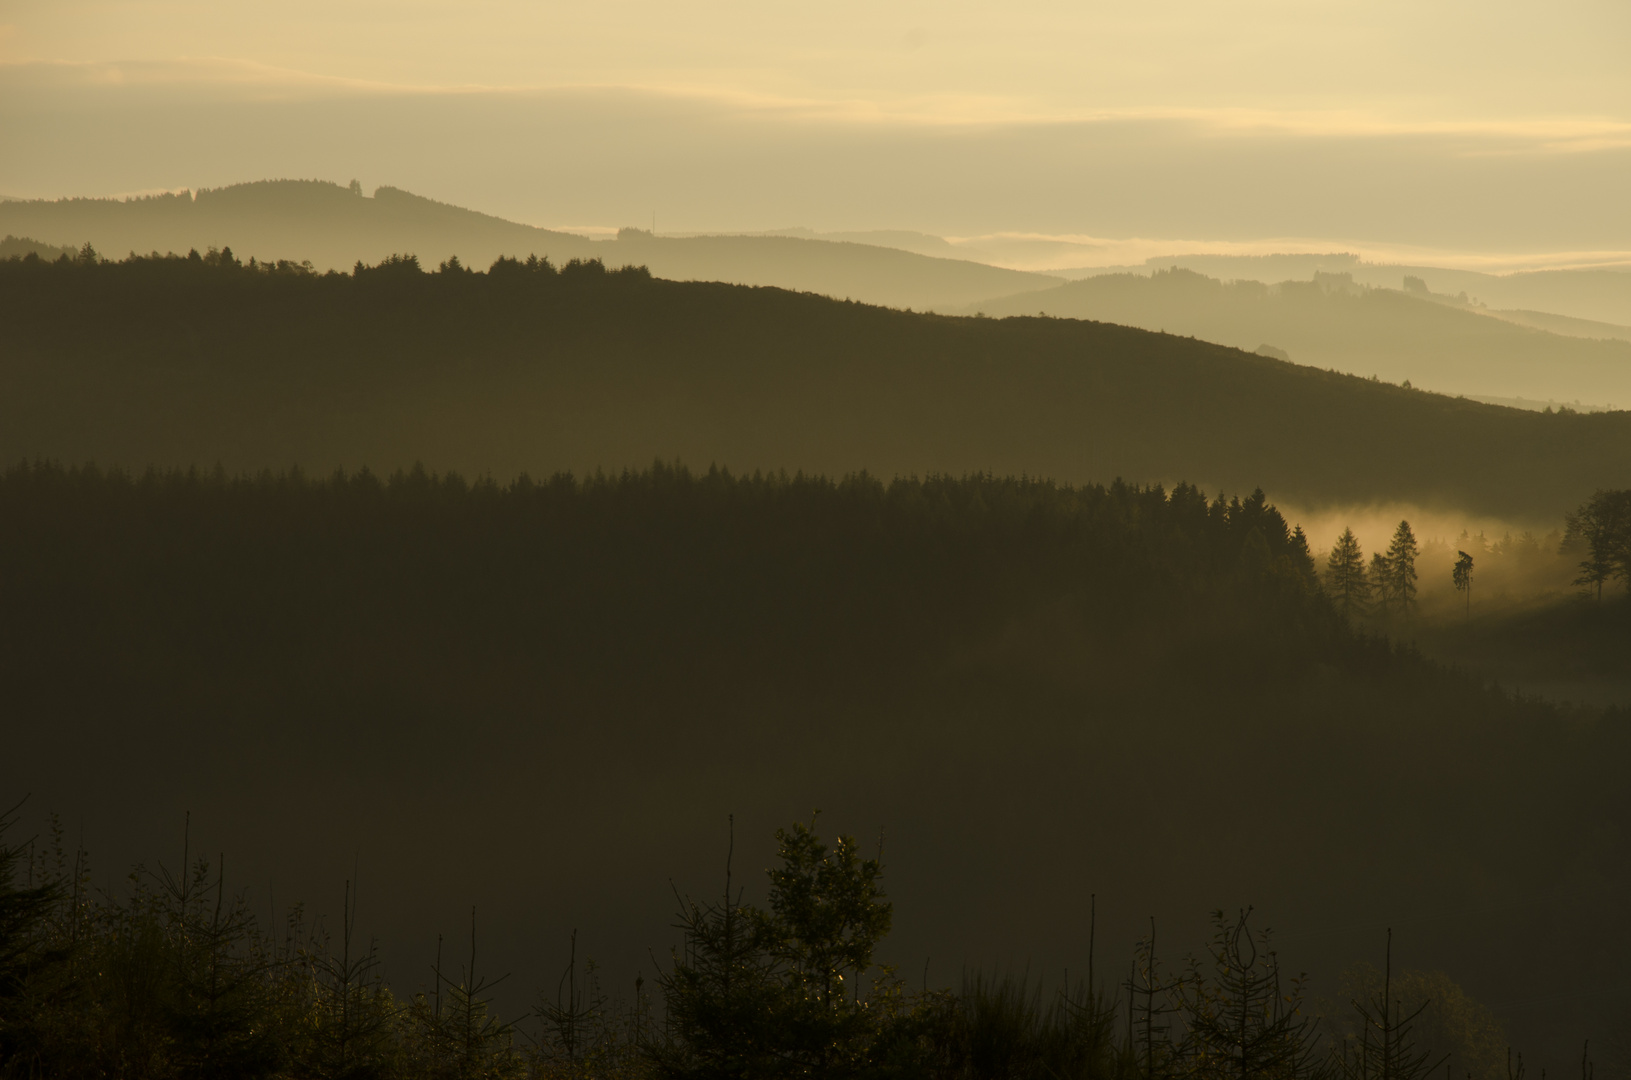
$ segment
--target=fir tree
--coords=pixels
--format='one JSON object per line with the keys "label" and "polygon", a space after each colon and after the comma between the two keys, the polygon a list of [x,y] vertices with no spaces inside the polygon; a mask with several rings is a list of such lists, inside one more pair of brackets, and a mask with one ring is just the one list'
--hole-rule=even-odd
{"label": "fir tree", "polygon": [[1417,572],[1414,561],[1419,552],[1419,547],[1407,520],[1401,520],[1395,532],[1387,554],[1388,580],[1392,597],[1397,601],[1400,611],[1408,618],[1415,604]]}
{"label": "fir tree", "polygon": [[1327,561],[1326,575],[1328,586],[1343,614],[1350,617],[1357,611],[1361,610],[1371,591],[1371,585],[1366,576],[1361,548],[1351,528],[1347,528],[1332,548]]}
{"label": "fir tree", "polygon": [[1270,945],[1268,933],[1255,934],[1248,926],[1249,908],[1230,921],[1221,910],[1213,913],[1214,935],[1207,964],[1192,959],[1179,991],[1184,1007],[1187,1035],[1183,1051],[1188,1073],[1195,1080],[1246,1080],[1257,1077],[1305,1077],[1315,1070],[1314,1053],[1319,1034],[1312,1017],[1301,1013],[1303,978],[1292,978],[1284,988],[1277,955]]}
{"label": "fir tree", "polygon": [[676,927],[683,933],[684,947],[674,955],[671,969],[659,977],[666,1005],[666,1038],[652,1042],[648,1051],[659,1075],[670,1080],[723,1080],[774,1075],[778,1067],[773,1019],[780,1010],[782,993],[780,964],[767,948],[765,925],[751,907],[744,906],[732,881],[731,856],[728,852],[723,902],[700,903],[685,899]]}

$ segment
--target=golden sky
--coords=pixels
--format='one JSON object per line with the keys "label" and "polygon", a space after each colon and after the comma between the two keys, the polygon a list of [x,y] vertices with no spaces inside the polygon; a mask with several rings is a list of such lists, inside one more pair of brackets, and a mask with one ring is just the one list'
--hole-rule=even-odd
{"label": "golden sky", "polygon": [[1462,250],[1631,248],[1631,222],[1612,194],[1631,158],[1631,3],[1585,0],[1526,3],[1143,0],[1139,2],[693,2],[510,0],[0,0],[0,193],[18,196],[113,193],[299,174],[389,183],[542,224],[621,224],[658,216],[678,228],[920,228],[932,231],[1255,238],[1308,237]]}

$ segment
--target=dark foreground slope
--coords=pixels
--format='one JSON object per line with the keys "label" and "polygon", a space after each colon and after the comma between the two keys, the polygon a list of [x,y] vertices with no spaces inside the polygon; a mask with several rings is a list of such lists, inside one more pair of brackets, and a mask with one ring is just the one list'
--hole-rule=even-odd
{"label": "dark foreground slope", "polygon": [[1269,285],[1254,281],[1222,281],[1177,268],[1148,275],[1120,274],[1094,277],[1046,290],[974,305],[994,316],[1037,313],[1098,320],[1186,335],[1250,350],[1265,344],[1284,350],[1298,363],[1401,382],[1444,393],[1631,406],[1631,341],[1584,339],[1524,326],[1425,294],[1356,285],[1348,273]]}
{"label": "dark foreground slope", "polygon": [[0,457],[32,455],[135,466],[223,463],[228,469],[427,466],[498,475],[638,466],[656,459],[842,474],[864,468],[883,475],[992,471],[1077,481],[1117,475],[1140,481],[1181,479],[1246,490],[1261,483],[1295,503],[1408,500],[1553,521],[1599,488],[1631,485],[1631,414],[1545,415],[1498,408],[1301,367],[1211,344],[1111,325],[1036,318],[985,320],[911,314],[773,290],[667,282],[586,265],[555,274],[507,262],[491,274],[421,273],[410,264],[324,277],[179,258],[108,264],[0,262]]}
{"label": "dark foreground slope", "polygon": [[951,305],[1058,284],[1059,279],[947,257],[931,257],[890,247],[785,236],[659,237],[631,228],[606,241],[524,225],[384,186],[369,196],[329,182],[283,180],[125,200],[93,199],[0,203],[0,230],[79,248],[86,242],[111,255],[231,248],[244,258],[309,260],[319,269],[349,270],[358,260],[372,263],[398,252],[413,251],[432,265],[454,256],[483,267],[499,256],[547,256],[560,263],[572,258],[600,258],[609,265],[643,264],[663,278],[775,286],[900,307]]}
{"label": "dark foreground slope", "polygon": [[1532,1064],[1571,1055],[1622,1010],[1623,926],[1626,719],[1513,703],[1376,641],[1355,637],[1311,587],[1305,550],[1263,498],[1210,503],[1192,489],[1077,488],[1011,480],[895,482],[745,479],[655,469],[610,480],[481,485],[411,473],[390,479],[117,475],[29,466],[0,475],[0,787],[56,809],[94,855],[90,880],[119,894],[126,859],[160,853],[174,870],[189,809],[194,852],[226,852],[227,875],[261,912],[304,898],[335,927],[345,879],[361,880],[361,936],[380,939],[399,990],[421,986],[443,930],[457,956],[475,904],[488,971],[516,970],[509,1009],[560,977],[572,932],[614,988],[665,954],[675,887],[712,896],[723,868],[726,814],[737,814],[737,879],[759,895],[770,828],[824,809],[824,829],[887,835],[893,955],[910,981],[954,982],[963,963],[1085,971],[1090,895],[1098,894],[1098,970],[1119,972],[1154,914],[1168,959],[1200,945],[1206,910],[1255,903],[1290,969],[1316,972],[1315,993],[1334,997],[1339,970],[1378,955],[1391,924],[1397,965],[1447,971],[1506,1021]]}

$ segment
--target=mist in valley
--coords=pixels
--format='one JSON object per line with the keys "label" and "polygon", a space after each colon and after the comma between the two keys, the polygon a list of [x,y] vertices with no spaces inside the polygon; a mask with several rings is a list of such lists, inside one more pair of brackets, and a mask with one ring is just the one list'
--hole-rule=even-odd
{"label": "mist in valley", "polygon": [[0,16],[0,1080],[1424,1080],[1631,1077],[1625,766],[1631,751],[1631,248],[1625,13],[1590,4],[1480,12],[1164,2],[1124,11],[988,5],[484,4],[102,5],[66,0]]}

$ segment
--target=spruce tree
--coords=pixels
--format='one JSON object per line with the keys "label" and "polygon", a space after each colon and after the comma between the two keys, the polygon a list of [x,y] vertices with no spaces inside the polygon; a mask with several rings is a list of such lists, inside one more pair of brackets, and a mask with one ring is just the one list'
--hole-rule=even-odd
{"label": "spruce tree", "polygon": [[772,1028],[784,1002],[781,965],[770,950],[764,919],[743,903],[732,882],[731,855],[727,853],[725,889],[721,902],[683,901],[676,928],[683,932],[683,948],[674,955],[671,969],[658,977],[666,1005],[665,1037],[649,1043],[647,1053],[658,1075],[666,1080],[741,1080],[777,1074],[779,1033]]}
{"label": "spruce tree", "polygon": [[1397,600],[1399,608],[1408,620],[1415,602],[1417,573],[1415,563],[1419,548],[1408,520],[1401,520],[1395,532],[1387,554],[1388,580],[1392,597]]}
{"label": "spruce tree", "polygon": [[1178,992],[1184,1011],[1186,1038],[1182,1051],[1188,1075],[1195,1080],[1250,1080],[1261,1077],[1295,1078],[1315,1075],[1319,1071],[1315,1056],[1319,1032],[1313,1018],[1302,1011],[1303,977],[1284,979],[1268,933],[1254,933],[1248,926],[1249,908],[1231,920],[1220,910],[1213,913],[1214,934],[1206,963],[1192,959]]}
{"label": "spruce tree", "polygon": [[1339,608],[1345,616],[1351,617],[1357,610],[1361,610],[1370,593],[1370,583],[1367,579],[1360,546],[1351,528],[1346,528],[1328,555],[1326,574],[1328,586]]}

